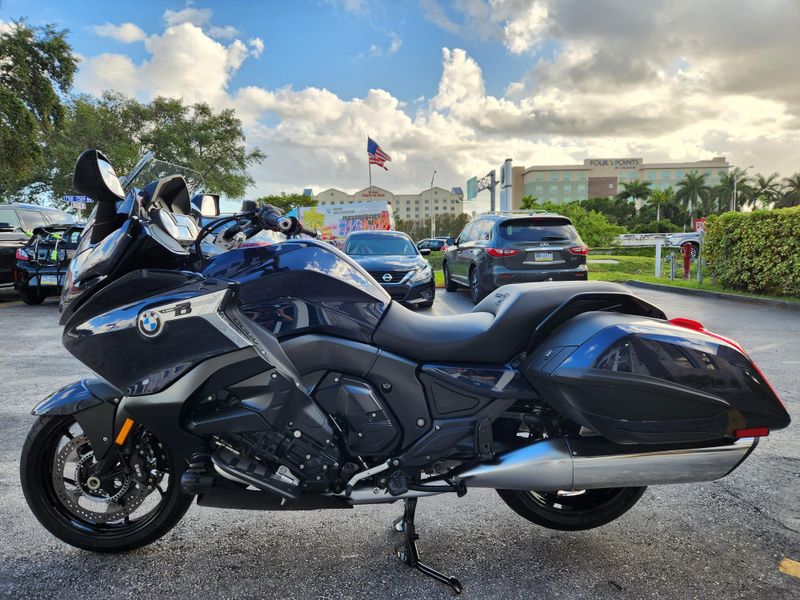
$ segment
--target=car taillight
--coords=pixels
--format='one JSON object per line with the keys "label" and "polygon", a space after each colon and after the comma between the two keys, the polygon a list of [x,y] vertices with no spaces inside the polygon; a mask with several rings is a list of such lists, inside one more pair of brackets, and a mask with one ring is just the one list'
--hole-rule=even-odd
{"label": "car taillight", "polygon": [[669,320],[670,324],[700,332],[711,337],[724,342],[735,348],[748,358],[756,371],[783,406],[786,407],[785,403],[780,397],[758,366],[740,344],[731,339],[716,333],[710,331],[705,328],[702,323],[691,319],[679,317]]}
{"label": "car taillight", "polygon": [[590,249],[586,246],[581,245],[579,246],[575,246],[568,248],[569,252],[574,255],[584,255],[582,256],[588,255]]}
{"label": "car taillight", "polygon": [[504,257],[508,257],[513,256],[519,253],[519,250],[515,249],[507,248],[487,248],[486,251],[490,256],[498,258]]}
{"label": "car taillight", "polygon": [[26,251],[22,248],[18,248],[15,253],[16,260],[23,261],[28,261],[31,259],[30,258]]}
{"label": "car taillight", "polygon": [[738,439],[752,437],[764,437],[769,435],[769,429],[765,427],[761,427],[759,428],[751,428],[739,429],[734,431],[734,437]]}

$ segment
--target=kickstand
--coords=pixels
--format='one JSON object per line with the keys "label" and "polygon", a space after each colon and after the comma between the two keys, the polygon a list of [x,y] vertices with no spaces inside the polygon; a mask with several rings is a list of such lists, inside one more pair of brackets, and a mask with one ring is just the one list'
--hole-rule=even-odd
{"label": "kickstand", "polygon": [[405,499],[404,516],[394,521],[393,529],[404,533],[404,541],[395,548],[396,555],[410,567],[415,568],[424,574],[450,586],[456,594],[460,594],[464,589],[457,578],[447,576],[426,564],[420,561],[419,555],[416,543],[420,536],[416,532],[414,523],[417,498]]}

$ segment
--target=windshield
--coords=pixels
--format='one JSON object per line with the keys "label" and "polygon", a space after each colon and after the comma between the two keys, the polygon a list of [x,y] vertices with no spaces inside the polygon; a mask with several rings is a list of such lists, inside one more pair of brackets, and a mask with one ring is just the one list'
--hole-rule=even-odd
{"label": "windshield", "polygon": [[166,176],[178,174],[183,176],[187,183],[190,195],[192,197],[203,192],[205,185],[202,174],[190,168],[156,159],[151,151],[141,158],[137,165],[124,177],[120,179],[126,193],[132,187],[140,189],[152,182]]}
{"label": "windshield", "polygon": [[363,255],[390,255],[413,256],[417,254],[417,251],[410,239],[395,235],[354,235],[349,238],[345,246],[345,254],[357,256]]}
{"label": "windshield", "polygon": [[568,241],[576,241],[580,239],[574,227],[562,219],[547,219],[537,218],[535,219],[519,219],[503,222],[498,228],[499,234],[503,239],[514,242]]}

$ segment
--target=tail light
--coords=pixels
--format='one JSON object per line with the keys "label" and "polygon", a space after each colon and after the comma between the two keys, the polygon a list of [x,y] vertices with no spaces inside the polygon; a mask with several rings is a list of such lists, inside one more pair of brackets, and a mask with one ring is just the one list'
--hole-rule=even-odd
{"label": "tail light", "polygon": [[486,252],[491,256],[497,258],[508,257],[516,255],[520,252],[516,249],[506,248],[486,248]]}
{"label": "tail light", "polygon": [[753,428],[739,429],[734,431],[734,436],[738,439],[750,437],[764,437],[769,435],[769,429],[765,427],[761,427],[759,428]]}
{"label": "tail light", "polygon": [[568,249],[571,254],[576,255],[580,255],[584,256],[588,255],[589,251],[589,247],[582,245],[577,246],[573,246]]}
{"label": "tail light", "polygon": [[18,248],[15,253],[15,256],[16,260],[21,261],[29,261],[30,259],[29,255],[28,255],[27,251],[22,248]]}
{"label": "tail light", "polygon": [[[735,341],[719,334],[709,331],[699,321],[680,317],[669,320],[671,324],[693,330],[699,332],[726,343],[735,348],[748,358],[750,362],[756,371],[764,381],[775,396],[785,408],[786,404],[780,397],[758,366],[742,347],[742,346]],[[755,437],[754,436],[741,436],[739,437]],[[738,430],[742,432],[747,430]]]}

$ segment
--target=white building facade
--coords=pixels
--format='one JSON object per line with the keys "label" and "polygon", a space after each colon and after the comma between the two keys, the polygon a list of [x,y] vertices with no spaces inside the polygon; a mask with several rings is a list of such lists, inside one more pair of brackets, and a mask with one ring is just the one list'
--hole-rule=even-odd
{"label": "white building facade", "polygon": [[461,214],[463,210],[463,194],[435,186],[415,194],[396,194],[376,186],[372,186],[351,194],[332,188],[323,191],[313,196],[319,205],[348,204],[371,201],[383,201],[389,203],[396,217],[403,220],[417,220],[445,214]]}

